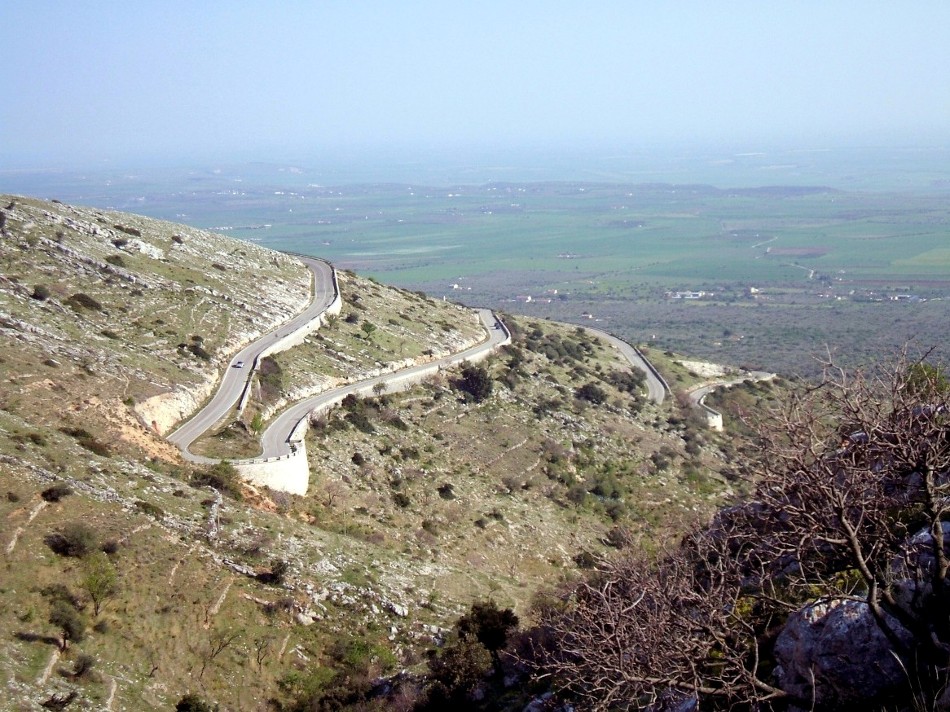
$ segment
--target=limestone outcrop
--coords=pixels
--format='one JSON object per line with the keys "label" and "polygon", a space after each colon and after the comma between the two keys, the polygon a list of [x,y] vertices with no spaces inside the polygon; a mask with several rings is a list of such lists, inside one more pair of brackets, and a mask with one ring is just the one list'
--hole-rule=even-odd
{"label": "limestone outcrop", "polygon": [[[778,663],[775,673],[778,685],[808,708],[835,709],[854,706],[879,700],[907,683],[906,671],[895,654],[894,647],[876,620],[867,603],[855,600],[832,599],[818,601],[792,614],[776,641],[775,656]],[[900,642],[909,645],[913,636],[896,618],[885,613],[885,623]]]}

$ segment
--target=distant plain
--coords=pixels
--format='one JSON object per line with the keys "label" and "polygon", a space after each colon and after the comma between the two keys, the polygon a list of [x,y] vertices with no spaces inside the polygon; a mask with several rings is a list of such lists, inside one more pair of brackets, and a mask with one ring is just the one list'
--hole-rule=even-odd
{"label": "distant plain", "polygon": [[[40,196],[120,209],[213,229],[272,248],[317,255],[381,281],[464,302],[599,326],[638,343],[790,373],[815,373],[817,357],[830,351],[844,361],[867,360],[909,344],[914,351],[936,346],[938,359],[948,357],[943,341],[950,291],[950,179],[943,152],[853,150],[693,155],[683,158],[589,157],[584,161],[489,166],[468,171],[447,162],[390,167],[386,182],[367,182],[375,173],[358,162],[320,171],[302,163],[246,163],[188,170],[0,173],[0,179]],[[675,292],[705,292],[699,300],[673,298]]]}

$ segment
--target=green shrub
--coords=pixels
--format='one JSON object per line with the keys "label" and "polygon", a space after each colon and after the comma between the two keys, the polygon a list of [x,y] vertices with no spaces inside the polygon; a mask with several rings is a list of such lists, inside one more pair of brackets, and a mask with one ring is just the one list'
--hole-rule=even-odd
{"label": "green shrub", "polygon": [[287,561],[280,559],[275,559],[271,564],[270,570],[265,571],[257,574],[256,579],[263,583],[273,585],[281,585],[290,569],[290,565]]}
{"label": "green shrub", "polygon": [[58,502],[63,498],[73,493],[73,491],[69,486],[64,483],[59,483],[41,491],[41,498],[48,502]]}
{"label": "green shrub", "polygon": [[217,712],[218,706],[213,707],[205,701],[198,695],[189,693],[183,696],[177,703],[175,708],[176,712]]}
{"label": "green shrub", "polygon": [[359,409],[361,410],[352,411],[346,414],[345,420],[362,432],[369,434],[375,433],[376,429],[370,421],[365,409]]}
{"label": "green shrub", "polygon": [[103,551],[93,553],[83,561],[83,570],[80,585],[89,596],[93,603],[94,611],[94,616],[98,617],[103,603],[117,594],[119,589],[117,571],[112,561]]}
{"label": "green shrub", "polygon": [[102,311],[102,305],[92,297],[84,293],[77,293],[70,296],[65,303],[76,311],[84,309],[92,311]]}
{"label": "green shrub", "polygon": [[208,486],[227,494],[237,500],[242,499],[242,493],[240,477],[236,468],[226,460],[219,463],[195,470],[191,477],[190,484],[195,487]]}
{"label": "green shrub", "polygon": [[446,648],[438,655],[433,655],[428,662],[431,680],[421,704],[417,709],[429,711],[452,709],[475,709],[469,700],[470,696],[485,679],[492,666],[492,656],[477,640],[463,640]]}
{"label": "green shrub", "polygon": [[185,346],[194,356],[206,361],[211,361],[211,355],[199,342],[194,342]]}
{"label": "green shrub", "polygon": [[52,604],[48,621],[59,629],[62,639],[61,649],[65,650],[70,642],[80,642],[85,636],[86,622],[76,609],[64,601],[58,600]]}
{"label": "green shrub", "polygon": [[111,450],[108,445],[98,440],[90,433],[83,428],[63,427],[59,431],[74,438],[80,446],[98,455],[106,457],[111,456]]}
{"label": "green shrub", "polygon": [[54,604],[58,601],[62,601],[77,610],[81,610],[82,606],[82,602],[78,595],[74,594],[67,586],[61,583],[54,583],[46,586],[39,590],[40,594],[49,601],[50,605]]}
{"label": "green shrub", "polygon": [[85,678],[90,676],[96,663],[95,657],[86,653],[80,653],[76,658],[73,665],[73,669],[68,674],[68,676],[77,679]]}
{"label": "green shrub", "polygon": [[66,524],[61,530],[49,533],[44,537],[44,541],[50,549],[61,556],[81,558],[86,556],[99,547],[95,531],[87,525],[77,522]]}
{"label": "green shrub", "polygon": [[491,395],[493,388],[493,382],[490,375],[484,366],[479,365],[465,364],[462,369],[461,378],[455,381],[453,385],[465,394],[466,399],[477,403],[485,400]]}
{"label": "green shrub", "polygon": [[163,519],[165,515],[164,510],[159,506],[152,503],[141,500],[137,500],[135,503],[136,508],[140,511],[159,520]]}
{"label": "green shrub", "polygon": [[35,285],[32,293],[30,298],[40,301],[44,301],[50,297],[51,295],[50,289],[44,285]]}
{"label": "green shrub", "polygon": [[470,612],[459,619],[456,624],[456,629],[461,639],[475,638],[489,651],[494,654],[505,646],[509,637],[517,628],[520,620],[511,608],[500,609],[492,599],[487,601],[473,603]]}
{"label": "green shrub", "polygon": [[596,383],[590,382],[576,389],[575,395],[578,399],[589,402],[596,405],[603,404],[607,398],[606,392],[599,386]]}

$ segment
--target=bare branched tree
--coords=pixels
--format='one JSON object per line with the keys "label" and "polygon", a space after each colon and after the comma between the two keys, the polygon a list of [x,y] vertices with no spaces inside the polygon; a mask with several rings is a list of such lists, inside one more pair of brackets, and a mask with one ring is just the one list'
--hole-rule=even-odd
{"label": "bare branched tree", "polygon": [[209,633],[204,649],[200,651],[201,665],[197,680],[201,680],[208,666],[222,653],[231,646],[241,635],[241,631],[224,630],[212,629]]}
{"label": "bare branched tree", "polygon": [[784,692],[767,682],[767,672],[760,670],[759,638],[748,616],[752,602],[743,589],[742,578],[734,560],[722,556],[721,541],[704,533],[690,537],[678,549],[652,561],[635,554],[606,564],[591,578],[575,588],[561,604],[540,609],[541,628],[552,645],[544,646],[539,667],[554,678],[555,685],[573,691],[594,710],[634,708],[655,702],[661,695],[673,690],[685,696],[701,695],[722,700],[724,704],[740,699],[764,701],[784,696]]}
{"label": "bare branched tree", "polygon": [[813,675],[810,691],[783,689],[781,675],[776,674],[775,643],[791,613],[817,601],[843,601],[867,611],[904,673],[903,687],[885,690],[892,700],[904,694],[932,702],[939,696],[950,671],[950,439],[950,412],[947,383],[939,369],[901,359],[893,364],[850,373],[828,364],[822,383],[794,392],[781,410],[760,423],[760,457],[751,500],[720,512],[710,525],[686,534],[678,547],[652,561],[628,553],[538,611],[542,645],[536,669],[594,709],[639,708],[665,696],[694,697],[710,706],[780,707],[788,702],[821,709],[814,692],[822,682]]}

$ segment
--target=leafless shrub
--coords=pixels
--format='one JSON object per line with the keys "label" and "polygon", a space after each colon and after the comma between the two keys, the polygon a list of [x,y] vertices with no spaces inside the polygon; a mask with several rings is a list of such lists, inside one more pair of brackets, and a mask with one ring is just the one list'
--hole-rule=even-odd
{"label": "leafless shrub", "polygon": [[[696,697],[706,706],[782,707],[789,695],[773,678],[773,645],[790,613],[817,599],[854,601],[866,606],[908,676],[900,688],[888,689],[889,703],[938,699],[950,668],[950,535],[950,389],[939,371],[900,358],[894,365],[850,373],[827,364],[823,381],[792,394],[782,409],[761,422],[757,481],[752,500],[720,512],[711,524],[685,533],[680,545],[652,560],[628,548],[619,560],[602,563],[589,579],[538,607],[539,631],[535,663],[539,675],[576,694],[595,710],[648,704],[663,695]],[[794,699],[793,704],[814,708],[814,699]],[[812,695],[821,681],[812,680]]]}

